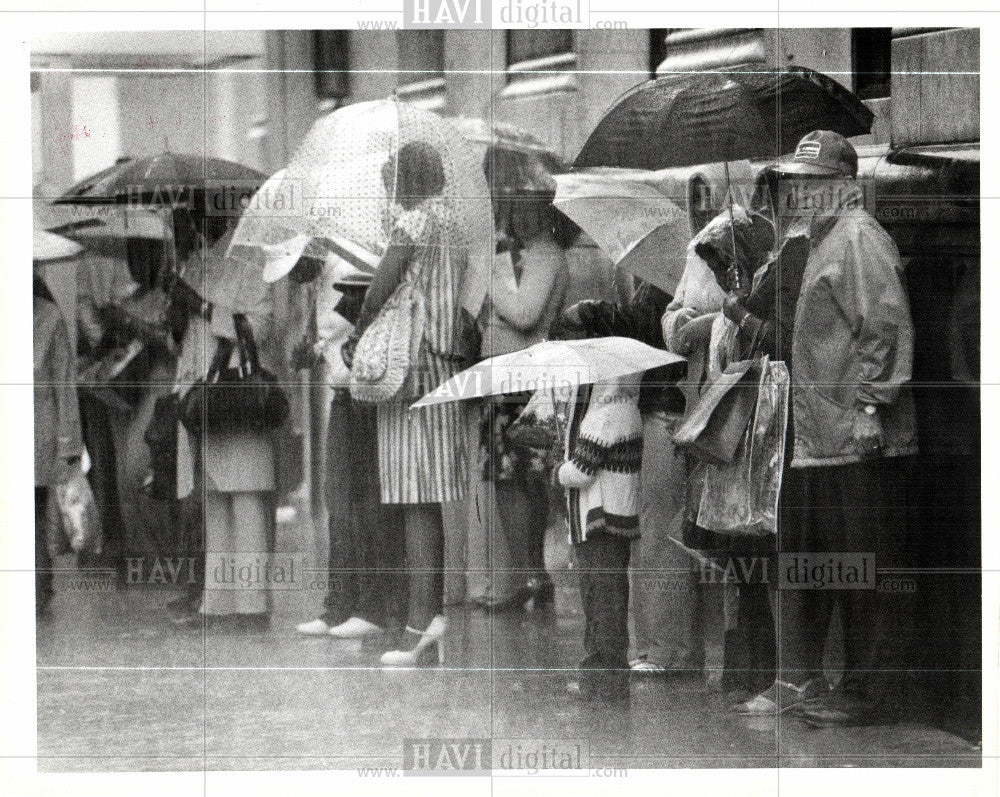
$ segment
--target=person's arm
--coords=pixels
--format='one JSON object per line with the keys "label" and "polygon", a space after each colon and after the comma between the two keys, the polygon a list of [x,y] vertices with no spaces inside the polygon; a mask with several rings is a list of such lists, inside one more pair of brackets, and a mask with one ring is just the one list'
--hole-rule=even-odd
{"label": "person's arm", "polygon": [[379,264],[361,307],[354,335],[358,338],[371,323],[402,280],[407,264],[412,260],[414,245],[400,237],[395,239],[389,246]]}
{"label": "person's arm", "polygon": [[353,331],[341,348],[341,356],[346,366],[351,367],[355,348],[365,330],[373,321],[382,307],[402,280],[407,266],[414,256],[414,244],[405,236],[401,234],[394,236],[378,266],[361,307],[358,319]]}
{"label": "person's arm", "polygon": [[649,283],[643,283],[627,305],[608,301],[586,300],[576,303],[565,311],[559,320],[562,325],[569,328],[580,328],[586,337],[600,337],[617,336],[635,339],[657,348],[664,348],[660,319],[671,298],[668,294]]}
{"label": "person's arm", "polygon": [[506,322],[520,331],[527,332],[531,330],[539,323],[560,275],[567,267],[560,251],[557,256],[547,256],[537,257],[525,256],[526,262],[520,281],[516,287],[509,287],[499,280],[490,285],[489,298],[496,313]]}
{"label": "person's arm", "polygon": [[902,280],[902,266],[896,246],[884,231],[863,227],[858,236],[851,240],[845,258],[850,288],[845,304],[857,334],[856,343],[861,360],[861,372],[856,399],[859,405],[890,404],[898,398],[901,388],[912,376],[914,332],[908,299]]}
{"label": "person's arm", "polygon": [[571,488],[580,488],[585,487],[595,481],[599,470],[604,466],[607,452],[605,448],[581,437],[575,444],[572,458],[562,463],[558,471],[558,480],[561,486]]}

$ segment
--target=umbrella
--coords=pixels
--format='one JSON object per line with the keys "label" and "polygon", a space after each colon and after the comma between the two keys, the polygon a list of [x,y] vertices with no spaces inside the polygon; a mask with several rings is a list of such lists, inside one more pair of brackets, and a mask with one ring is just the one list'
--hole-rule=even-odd
{"label": "umbrella", "polygon": [[605,337],[570,341],[544,341],[523,350],[486,359],[450,379],[412,405],[412,409],[460,400],[525,391],[552,389],[562,393],[581,384],[599,383],[666,365],[684,361],[683,357],[650,346],[634,339],[622,337]]}
{"label": "umbrella", "polygon": [[76,240],[86,243],[91,240],[108,238],[112,239],[139,238],[162,241],[168,238],[165,227],[166,221],[162,214],[153,209],[128,207],[109,209],[115,211],[94,217],[94,223],[88,224],[75,228],[65,230],[65,234],[72,236]]}
{"label": "umbrella", "polygon": [[257,190],[266,177],[259,171],[231,161],[199,155],[164,153],[119,163],[77,183],[54,201],[60,204],[103,204],[124,203],[172,207],[189,206],[196,194],[204,195],[206,212],[232,216],[241,206],[241,201]]}
{"label": "umbrella", "polygon": [[93,213],[89,208],[72,207],[63,205],[53,205],[51,200],[37,194],[33,197],[33,222],[35,228],[53,232],[64,233],[70,231],[76,231],[87,228],[100,227],[104,223],[98,214]]}
{"label": "umbrella", "polygon": [[453,120],[460,134],[473,146],[490,182],[491,193],[494,197],[541,196],[551,197],[556,188],[551,175],[565,170],[566,166],[559,154],[536,138],[510,125],[495,122],[491,123],[479,118],[464,117]]}
{"label": "umbrella", "polygon": [[[264,261],[263,278],[265,282],[274,282],[286,276],[303,256],[334,262],[346,268],[352,281],[369,282],[379,262],[380,253],[334,234],[318,238],[304,232],[290,236],[290,227],[281,220],[288,212],[296,212],[302,202],[300,181],[286,180],[286,170],[282,169],[267,179],[247,203],[248,212],[243,214],[235,229],[227,256],[242,260],[255,260],[262,256]],[[266,215],[269,210],[273,217]]]}
{"label": "umbrella", "polygon": [[770,159],[792,151],[802,136],[815,129],[827,129],[849,137],[869,133],[874,115],[855,95],[827,76],[801,66],[775,71],[743,67],[681,76],[664,76],[640,85],[624,94],[595,128],[575,160],[574,166],[600,166],[654,169],[745,159]]}
{"label": "umbrella", "polygon": [[548,171],[555,172],[564,170],[565,166],[559,153],[534,136],[508,124],[497,122],[489,122],[477,117],[459,117],[451,120],[465,140],[475,147],[479,156],[484,157],[488,148],[518,153],[537,159]]}
{"label": "umbrella", "polygon": [[282,175],[269,181],[274,194],[289,200],[280,211],[267,202],[250,201],[233,240],[232,256],[239,256],[238,249],[273,247],[272,258],[283,262],[282,268],[269,269],[269,277],[277,274],[309,246],[328,250],[362,270],[372,271],[387,247],[393,214],[402,211],[396,191],[401,180],[395,155],[405,147],[429,150],[439,159],[444,185],[433,188],[441,194],[426,199],[436,201],[455,244],[469,248],[470,264],[477,249],[489,249],[492,221],[485,177],[475,152],[448,119],[393,98],[353,104],[337,109],[314,123]]}
{"label": "umbrella", "polygon": [[82,251],[83,247],[71,240],[62,236],[36,227],[33,231],[33,261],[38,262],[48,262],[67,259],[74,257]]}
{"label": "umbrella", "polygon": [[593,168],[576,170],[555,176],[557,187],[554,204],[589,235],[594,241],[617,265],[672,294],[683,272],[690,233],[687,213],[675,200],[685,196],[686,188],[671,175],[646,170]]}

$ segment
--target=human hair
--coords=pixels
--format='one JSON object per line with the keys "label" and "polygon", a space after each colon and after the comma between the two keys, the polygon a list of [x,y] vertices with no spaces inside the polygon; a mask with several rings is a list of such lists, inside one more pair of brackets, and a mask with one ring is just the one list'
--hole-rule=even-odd
{"label": "human hair", "polygon": [[406,144],[389,157],[382,170],[383,183],[396,201],[407,207],[413,207],[428,198],[441,195],[445,189],[446,179],[441,155],[431,144],[418,140]]}

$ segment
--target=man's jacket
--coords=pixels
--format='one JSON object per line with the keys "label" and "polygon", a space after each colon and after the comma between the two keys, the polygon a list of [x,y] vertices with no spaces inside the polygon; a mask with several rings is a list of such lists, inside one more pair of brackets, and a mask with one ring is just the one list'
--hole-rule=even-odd
{"label": "man's jacket", "polygon": [[[794,441],[793,467],[844,465],[863,459],[853,437],[854,421],[864,405],[874,404],[885,435],[881,456],[903,456],[917,452],[914,406],[909,387],[913,358],[914,333],[898,250],[887,232],[862,208],[850,208],[836,216],[802,221],[791,228],[781,249],[808,252],[794,309],[781,300],[782,289],[776,292],[778,354],[786,358],[790,347]],[[799,275],[772,272],[783,259],[780,254],[757,274],[755,292],[769,281],[792,282]],[[793,320],[788,346],[788,325]]]}

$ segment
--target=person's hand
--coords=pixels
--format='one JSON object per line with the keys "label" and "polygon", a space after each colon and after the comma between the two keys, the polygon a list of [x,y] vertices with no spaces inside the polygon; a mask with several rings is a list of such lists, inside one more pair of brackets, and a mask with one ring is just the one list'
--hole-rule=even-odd
{"label": "person's hand", "polygon": [[740,294],[734,293],[729,293],[726,297],[723,303],[723,312],[726,318],[739,325],[749,313],[743,304],[743,298]]}
{"label": "person's hand", "polygon": [[351,336],[341,347],[341,357],[348,369],[352,368],[353,358],[358,342],[358,340]]}
{"label": "person's hand", "polygon": [[291,365],[294,371],[303,370],[308,370],[314,367],[316,360],[313,348],[307,338],[303,336],[294,346],[291,353]]}
{"label": "person's hand", "polygon": [[677,331],[677,344],[681,354],[686,355],[708,344],[710,338],[712,325],[717,315],[716,312],[697,316],[682,324]]}
{"label": "person's hand", "polygon": [[562,316],[567,322],[577,325],[582,325],[585,318],[593,313],[593,308],[599,303],[593,300],[582,300],[572,305],[563,312]]}
{"label": "person's hand", "polygon": [[548,337],[553,340],[570,340],[586,338],[588,334],[581,317],[581,310],[586,311],[586,307],[591,306],[595,303],[589,300],[584,300],[573,305],[568,308],[556,318],[550,328]]}
{"label": "person's hand", "polygon": [[882,424],[877,411],[872,414],[866,412],[864,406],[857,408],[855,413],[852,436],[857,451],[863,455],[870,455],[878,453],[884,445],[884,434]]}

